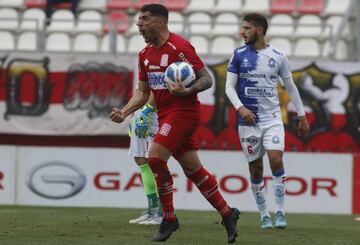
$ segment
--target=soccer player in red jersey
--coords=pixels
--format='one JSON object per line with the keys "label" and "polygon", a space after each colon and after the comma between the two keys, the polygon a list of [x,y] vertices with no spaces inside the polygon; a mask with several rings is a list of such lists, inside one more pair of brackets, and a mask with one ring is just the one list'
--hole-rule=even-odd
{"label": "soccer player in red jersey", "polygon": [[[158,112],[159,128],[150,150],[148,162],[156,178],[157,187],[160,200],[163,207],[163,220],[158,231],[153,237],[153,241],[164,241],[170,237],[172,233],[179,228],[179,223],[174,211],[173,200],[173,179],[166,164],[171,155],[179,162],[186,176],[194,182],[202,194],[219,213],[222,217],[227,233],[229,243],[235,242],[237,236],[236,225],[240,213],[238,209],[229,207],[219,191],[216,178],[202,166],[197,152],[198,146],[194,139],[194,133],[200,122],[200,103],[197,97],[197,93],[212,87],[212,80],[204,64],[197,54],[193,46],[186,40],[176,34],[169,32],[167,24],[168,20],[168,10],[162,4],[148,4],[141,8],[137,24],[140,33],[148,44],[139,54],[139,82],[137,90],[127,104],[122,109],[114,108],[109,116],[112,121],[120,123],[130,114],[145,104],[152,90]],[[164,81],[164,73],[169,64],[180,61],[190,63],[196,72],[197,80],[193,86],[186,88],[179,82],[174,85],[168,84]]]}

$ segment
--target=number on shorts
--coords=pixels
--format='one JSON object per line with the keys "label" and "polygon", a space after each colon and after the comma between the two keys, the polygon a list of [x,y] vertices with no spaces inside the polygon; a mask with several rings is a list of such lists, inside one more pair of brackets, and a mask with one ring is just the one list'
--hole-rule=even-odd
{"label": "number on shorts", "polygon": [[252,145],[248,145],[247,148],[247,150],[249,154],[253,154],[254,153]]}

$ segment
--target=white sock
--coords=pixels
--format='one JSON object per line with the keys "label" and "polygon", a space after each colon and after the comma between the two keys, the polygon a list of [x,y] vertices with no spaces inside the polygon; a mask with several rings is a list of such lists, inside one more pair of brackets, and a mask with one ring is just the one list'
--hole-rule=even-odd
{"label": "white sock", "polygon": [[273,176],[273,187],[275,202],[275,213],[279,211],[281,211],[284,215],[284,211],[285,193],[285,187],[286,175],[284,174],[280,176]]}
{"label": "white sock", "polygon": [[264,185],[264,181],[262,180],[261,182],[257,184],[253,183],[251,185],[252,190],[255,201],[257,205],[258,209],[260,213],[261,218],[265,217],[266,216],[270,216],[270,215],[267,208],[266,201],[266,190]]}

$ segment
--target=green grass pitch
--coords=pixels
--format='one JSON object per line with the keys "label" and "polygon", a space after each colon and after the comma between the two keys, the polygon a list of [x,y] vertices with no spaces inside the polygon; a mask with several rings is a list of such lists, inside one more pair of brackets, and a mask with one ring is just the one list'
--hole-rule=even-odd
{"label": "green grass pitch", "polygon": [[[158,227],[132,224],[128,224],[128,220],[136,217],[141,210],[135,209],[105,208],[65,208],[43,207],[0,206],[0,245],[7,245],[25,244],[30,245],[74,244],[78,245],[101,244],[131,245],[156,244],[150,240]],[[321,245],[337,244],[341,245],[352,244],[360,245],[360,222],[354,222],[355,215],[330,215],[308,214],[287,214],[288,229],[283,230],[274,229],[268,230],[259,230],[259,217],[257,213],[242,212],[238,225],[239,236],[235,244],[259,244],[263,245],[274,244],[294,245],[298,244]],[[186,211],[178,210],[177,214],[180,224],[180,229],[173,234],[166,244],[193,245],[210,245],[227,244],[225,231],[216,212],[198,211]]]}

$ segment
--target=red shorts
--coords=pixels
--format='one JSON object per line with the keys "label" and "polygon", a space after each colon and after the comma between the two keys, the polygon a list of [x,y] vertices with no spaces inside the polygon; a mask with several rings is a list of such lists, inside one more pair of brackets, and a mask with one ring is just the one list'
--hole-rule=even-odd
{"label": "red shorts", "polygon": [[159,120],[159,129],[153,141],[163,146],[171,151],[174,158],[177,159],[183,155],[186,152],[193,150],[198,150],[198,145],[194,138],[194,133],[198,126],[199,126],[200,120],[195,118],[184,116],[186,115],[167,115]]}

